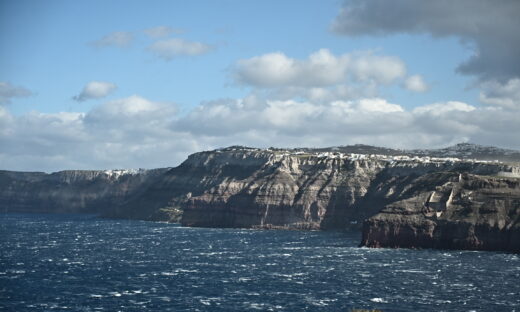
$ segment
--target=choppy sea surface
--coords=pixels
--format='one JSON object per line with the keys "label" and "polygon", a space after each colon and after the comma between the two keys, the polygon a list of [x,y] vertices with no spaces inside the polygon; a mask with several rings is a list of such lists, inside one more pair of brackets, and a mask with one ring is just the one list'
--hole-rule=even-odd
{"label": "choppy sea surface", "polygon": [[520,311],[520,256],[515,254],[487,252],[358,248],[359,233],[188,228],[173,224],[138,221],[107,220],[82,215],[0,214],[0,310],[5,311],[300,311],[351,311],[357,309],[377,309],[383,311],[516,311]]}

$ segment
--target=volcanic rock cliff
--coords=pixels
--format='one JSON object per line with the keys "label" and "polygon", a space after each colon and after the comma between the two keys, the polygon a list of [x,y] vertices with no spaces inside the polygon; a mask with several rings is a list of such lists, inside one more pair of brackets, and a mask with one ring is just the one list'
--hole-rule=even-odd
{"label": "volcanic rock cliff", "polygon": [[180,222],[187,226],[315,229],[343,229],[351,227],[359,228],[364,220],[376,214],[385,206],[412,196],[411,190],[424,191],[436,186],[437,181],[424,180],[422,184],[418,184],[417,179],[432,173],[470,173],[482,175],[494,175],[511,173],[516,168],[504,164],[489,162],[406,159],[387,157],[344,156],[339,153],[319,154],[315,153],[232,148],[193,154],[181,165],[168,171],[145,189],[141,189],[115,210],[110,217],[128,217],[152,220],[164,220],[177,221],[181,215]]}
{"label": "volcanic rock cliff", "polygon": [[402,199],[387,205],[381,212],[365,221],[363,227],[362,245],[370,247],[403,247],[482,250],[501,250],[520,252],[520,179],[478,176],[465,173],[446,172],[425,175],[411,181]]}
{"label": "volcanic rock cliff", "polygon": [[[363,245],[373,247],[417,247],[474,249],[518,251],[520,207],[519,164],[486,160],[464,159],[458,155],[484,155],[486,159],[493,159],[500,150],[466,144],[434,152],[439,158],[427,156],[427,151],[404,152],[361,145],[323,149],[261,149],[234,147],[192,154],[179,167],[151,170],[129,171],[64,171],[52,174],[0,171],[0,211],[45,212],[81,212],[98,213],[105,217],[178,222],[187,226],[303,229],[363,229]],[[505,150],[506,158],[516,160],[515,152]]]}

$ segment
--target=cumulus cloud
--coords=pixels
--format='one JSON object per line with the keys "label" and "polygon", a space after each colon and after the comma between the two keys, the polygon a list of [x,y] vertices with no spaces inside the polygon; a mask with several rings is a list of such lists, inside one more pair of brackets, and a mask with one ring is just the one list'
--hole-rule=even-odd
{"label": "cumulus cloud", "polygon": [[126,47],[130,46],[134,38],[133,34],[131,32],[117,31],[106,35],[100,39],[95,41],[91,42],[92,45],[96,47],[107,47],[111,46],[120,47]]}
{"label": "cumulus cloud", "polygon": [[359,100],[359,104],[358,106],[361,111],[366,112],[378,112],[385,113],[400,112],[404,112],[403,108],[400,105],[388,103],[385,99],[375,98],[373,99],[363,99]]}
{"label": "cumulus cloud", "polygon": [[402,77],[406,74],[406,67],[403,61],[396,57],[390,56],[380,56],[374,55],[370,52],[366,52],[362,53],[356,53],[352,55],[352,59],[351,68],[353,76],[358,80],[365,81],[373,81],[384,84],[389,84]]}
{"label": "cumulus cloud", "polygon": [[442,37],[455,36],[474,45],[475,53],[465,62],[458,67],[459,71],[465,74],[477,75],[481,80],[496,79],[505,79],[520,77],[520,64],[517,59],[520,54],[520,37],[518,33],[520,22],[518,15],[520,11],[520,1],[512,0],[495,1],[491,0],[466,0],[452,1],[448,0],[430,1],[400,0],[391,1],[381,0],[352,0],[346,2],[332,25],[332,30],[337,33],[350,36],[371,35],[384,35],[400,33],[423,34],[430,34],[436,37]]}
{"label": "cumulus cloud", "polygon": [[306,60],[299,60],[291,58],[280,52],[271,53],[237,61],[232,70],[233,79],[238,83],[264,88],[285,87],[320,87],[338,84],[351,80],[359,82],[374,82],[380,84],[389,84],[406,75],[406,65],[398,57],[376,55],[371,52],[360,52],[336,56],[326,49],[322,49],[312,53]]}
{"label": "cumulus cloud", "polygon": [[326,146],[361,143],[404,148],[429,147],[438,147],[465,141],[516,148],[520,148],[515,137],[520,134],[520,124],[514,121],[520,117],[520,112],[507,112],[501,109],[478,108],[462,102],[451,101],[430,104],[408,111],[399,105],[391,103],[382,98],[369,98],[350,101],[335,101],[321,104],[304,101],[287,100],[283,101],[264,100],[255,96],[237,100],[220,100],[203,104],[173,124],[173,129],[190,133],[200,138],[211,138],[216,142],[228,142],[221,145],[229,145],[229,142],[258,146]]}
{"label": "cumulus cloud", "polygon": [[134,95],[129,97],[110,101],[92,109],[85,117],[87,121],[103,122],[114,121],[117,119],[131,120],[155,121],[158,119],[166,118],[166,116],[174,116],[177,110],[175,104],[167,103],[154,102],[137,95]]}
{"label": "cumulus cloud", "polygon": [[349,81],[344,84],[320,87],[297,87],[293,86],[276,88],[260,89],[255,89],[254,92],[260,95],[263,95],[268,98],[281,100],[300,99],[304,99],[316,103],[324,103],[339,100],[353,100],[361,98],[371,98],[379,96],[379,85],[372,83],[357,83]]}
{"label": "cumulus cloud", "polygon": [[263,100],[256,97],[249,97],[238,100],[220,100],[203,104],[173,124],[173,130],[189,132],[199,138],[210,138],[217,142],[235,143],[258,146],[325,146],[361,143],[406,148],[443,146],[469,140],[473,142],[519,148],[514,138],[520,132],[520,125],[514,124],[504,137],[504,126],[494,125],[492,121],[497,120],[510,125],[520,113],[508,114],[499,109],[477,108],[465,103],[455,101],[430,104],[408,112],[398,104],[393,104],[381,98],[370,98],[351,101],[336,101],[323,104],[290,100],[284,101]]}
{"label": "cumulus cloud", "polygon": [[169,26],[156,26],[158,27],[154,27],[143,30],[143,32],[147,35],[152,38],[155,38],[166,37],[172,34],[180,34],[184,32],[182,29],[167,27]]}
{"label": "cumulus cloud", "polygon": [[502,83],[496,80],[492,80],[482,83],[481,86],[482,90],[480,94],[480,101],[485,104],[511,109],[520,109],[520,78],[511,79],[504,83]]}
{"label": "cumulus cloud", "polygon": [[20,97],[27,97],[33,95],[33,93],[29,90],[23,87],[19,86],[15,86],[11,84],[8,82],[0,82],[0,105],[7,104],[9,104],[13,98]]}
{"label": "cumulus cloud", "polygon": [[404,82],[404,87],[407,89],[411,91],[418,92],[424,92],[428,90],[429,89],[427,84],[426,83],[420,75],[412,75],[407,78]]}
{"label": "cumulus cloud", "polygon": [[71,168],[79,169],[110,168],[164,167],[177,165],[193,152],[237,144],[262,147],[328,146],[361,143],[401,148],[438,147],[465,141],[520,149],[518,138],[520,134],[520,110],[506,110],[500,107],[481,108],[454,101],[429,104],[410,110],[381,98],[362,98],[357,100],[316,103],[311,101],[273,100],[252,95],[239,99],[223,99],[202,103],[187,113],[179,114],[174,104],[158,102],[135,95],[129,97],[106,102],[96,106],[86,113],[59,113],[47,114],[32,112],[17,116],[10,114],[5,107],[0,107],[0,162],[2,169],[19,170],[42,170],[49,171]]}
{"label": "cumulus cloud", "polygon": [[154,54],[158,57],[168,61],[178,56],[192,56],[199,55],[207,53],[213,49],[213,47],[209,45],[199,42],[190,41],[179,38],[174,38],[170,39],[166,39],[157,41],[148,47],[148,50]]}
{"label": "cumulus cloud", "polygon": [[91,99],[97,99],[105,97],[115,90],[118,87],[114,84],[109,82],[92,81],[85,85],[82,91],[77,95],[73,97],[74,100],[80,102],[85,101]]}
{"label": "cumulus cloud", "polygon": [[[388,119],[392,116],[397,116],[405,111],[399,105],[389,103],[385,100],[377,98],[352,101],[339,101],[323,104],[319,104],[306,101],[284,100],[272,100],[262,99],[255,96],[252,96],[237,100],[221,100],[204,103],[174,124],[174,129],[192,132],[202,136],[212,136],[221,137],[232,136],[236,133],[256,133],[266,141],[261,145],[277,143],[290,146],[307,145],[305,140],[316,141],[321,137],[333,136],[337,139],[345,133],[352,131],[362,124],[368,125],[383,115]],[[383,123],[374,123],[370,129],[366,129],[369,133],[377,132],[382,129],[388,130],[392,127],[400,127],[400,121],[396,124],[390,121]],[[280,138],[286,137],[285,142]]]}

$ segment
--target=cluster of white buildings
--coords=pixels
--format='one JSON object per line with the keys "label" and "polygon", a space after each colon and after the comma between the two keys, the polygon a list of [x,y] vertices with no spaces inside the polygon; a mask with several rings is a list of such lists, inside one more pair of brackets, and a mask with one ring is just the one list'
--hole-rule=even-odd
{"label": "cluster of white buildings", "polygon": [[397,155],[368,154],[345,153],[337,152],[322,152],[294,151],[286,150],[282,152],[283,157],[293,155],[300,156],[304,155],[315,156],[319,158],[336,159],[341,159],[360,160],[369,159],[386,161],[390,162],[405,161],[426,163],[445,162],[455,162],[488,163],[497,163],[498,160],[491,161],[471,159],[463,159],[455,157],[442,157],[419,156]]}
{"label": "cluster of white buildings", "polygon": [[[368,154],[344,153],[338,151],[316,152],[305,150],[288,150],[267,148],[266,151],[275,153],[280,156],[313,156],[325,159],[341,159],[360,160],[369,159],[386,161],[391,162],[404,162],[408,161],[413,162],[429,163],[452,162],[488,163],[498,163],[498,160],[488,161],[489,160],[465,159],[454,157],[442,157],[420,156],[398,155]],[[220,150],[233,151],[261,151],[261,149],[238,146],[233,146]]]}

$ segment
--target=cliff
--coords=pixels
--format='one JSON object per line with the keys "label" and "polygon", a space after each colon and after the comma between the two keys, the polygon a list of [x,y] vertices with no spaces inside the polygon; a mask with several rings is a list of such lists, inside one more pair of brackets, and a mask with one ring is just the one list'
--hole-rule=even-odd
{"label": "cliff", "polygon": [[440,248],[445,249],[495,250],[520,252],[520,179],[480,176],[450,172],[451,173],[433,174],[422,176],[410,182],[409,189],[402,195],[402,199],[386,205],[383,210],[363,223],[362,246],[374,247]]}
{"label": "cliff", "polygon": [[[281,150],[263,150],[239,148],[230,148],[193,154],[178,167],[171,169],[152,183],[145,189],[141,189],[115,211],[109,217],[128,217],[151,220],[179,221],[186,226],[267,228],[320,229],[334,229],[359,228],[364,220],[378,213],[382,207],[409,196],[410,185],[418,178],[435,172],[465,172],[484,175],[494,175],[512,173],[516,168],[501,163],[470,161],[456,161],[421,159],[397,159],[381,156],[366,157],[304,152],[289,152]],[[425,183],[422,187],[429,188],[429,184]]]}
{"label": "cliff", "polygon": [[139,188],[144,187],[167,169],[157,169],[153,170],[140,170],[136,171],[122,170],[107,170],[103,171],[85,170],[74,170],[62,171],[49,174],[41,172],[22,172],[0,171],[0,212],[6,212],[85,213],[104,213],[125,201],[127,197]]}
{"label": "cliff", "polygon": [[[501,152],[516,161],[514,152],[464,144],[435,152],[439,157],[427,156],[425,151],[404,152],[361,145],[323,149],[261,149],[234,147],[192,154],[179,167],[151,170],[129,171],[116,170],[102,171],[65,171],[49,174],[0,171],[0,211],[27,212],[78,212],[97,213],[104,217],[179,222],[184,226],[300,229],[363,229],[363,245],[373,247],[405,247],[450,248],[518,251],[520,207],[518,180],[520,173],[518,164],[488,160],[468,159],[463,156],[484,155],[486,159],[499,157]],[[366,151],[385,154],[358,154]]]}

